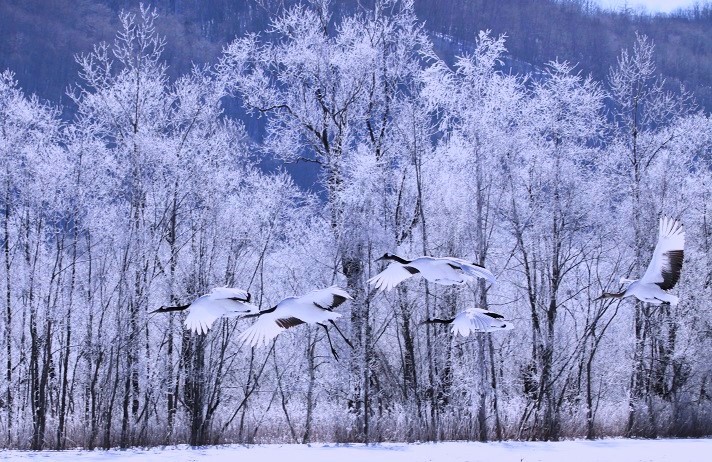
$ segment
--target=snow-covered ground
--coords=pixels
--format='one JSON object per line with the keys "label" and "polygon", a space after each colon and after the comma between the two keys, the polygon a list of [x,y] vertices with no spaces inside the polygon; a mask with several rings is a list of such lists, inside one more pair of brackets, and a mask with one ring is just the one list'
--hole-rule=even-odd
{"label": "snow-covered ground", "polygon": [[712,460],[712,439],[643,440],[605,439],[594,441],[533,442],[499,442],[493,443],[455,442],[412,444],[391,443],[374,445],[350,444],[272,445],[240,446],[236,445],[193,449],[184,446],[161,448],[100,451],[89,451],[75,450],[59,452],[0,451],[0,460],[23,461],[83,462],[178,462],[209,461],[213,462],[256,461],[316,462],[327,461],[350,462],[415,462],[436,461],[459,462],[496,462],[500,461],[527,462],[545,461],[550,462],[664,462],[705,461]]}

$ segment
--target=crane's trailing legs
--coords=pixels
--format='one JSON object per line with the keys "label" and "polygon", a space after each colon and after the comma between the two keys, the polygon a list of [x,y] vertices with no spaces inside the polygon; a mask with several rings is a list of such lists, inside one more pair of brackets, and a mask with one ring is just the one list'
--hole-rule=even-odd
{"label": "crane's trailing legs", "polygon": [[[338,356],[333,345],[328,328],[325,324],[319,323],[325,330],[330,347],[334,359],[338,361]],[[334,321],[330,319],[329,321],[332,326],[336,329],[346,343],[353,349],[354,347],[350,341],[343,333],[338,326]]]}

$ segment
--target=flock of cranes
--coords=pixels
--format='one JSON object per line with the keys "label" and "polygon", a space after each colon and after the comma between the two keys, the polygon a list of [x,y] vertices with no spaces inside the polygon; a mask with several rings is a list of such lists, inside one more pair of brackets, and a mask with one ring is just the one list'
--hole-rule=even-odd
{"label": "flock of cranes", "polygon": [[[206,334],[217,319],[225,317],[257,318],[256,322],[238,336],[241,341],[253,347],[265,346],[285,330],[303,324],[317,324],[325,329],[333,357],[338,360],[329,332],[327,323],[333,326],[349,346],[354,347],[334,321],[342,316],[333,309],[353,298],[344,290],[336,285],[327,288],[315,290],[298,297],[294,296],[285,298],[272,308],[263,310],[251,303],[251,295],[246,291],[234,288],[218,287],[189,304],[176,306],[163,306],[150,313],[179,311],[188,310],[184,327],[199,334]],[[681,222],[663,216],[660,220],[658,241],[647,270],[639,280],[621,278],[621,284],[628,284],[624,291],[615,293],[605,292],[596,299],[635,297],[644,302],[658,305],[662,303],[677,305],[679,298],[666,292],[673,288],[679,279],[683,261],[685,234]],[[483,266],[454,257],[419,257],[410,261],[390,253],[386,253],[376,261],[391,261],[387,267],[368,282],[380,291],[390,290],[407,279],[419,275],[431,282],[443,285],[462,285],[473,279],[482,278],[492,283],[497,282],[494,274]],[[513,325],[505,320],[503,315],[480,308],[469,308],[448,319],[432,318],[421,323],[450,325],[453,333],[466,336],[474,332],[489,332],[512,329]]]}

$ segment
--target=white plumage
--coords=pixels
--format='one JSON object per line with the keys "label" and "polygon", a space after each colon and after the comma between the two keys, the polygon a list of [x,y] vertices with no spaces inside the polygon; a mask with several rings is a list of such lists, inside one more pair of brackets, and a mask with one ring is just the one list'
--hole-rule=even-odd
{"label": "white plumage", "polygon": [[392,254],[386,253],[376,261],[387,260],[393,261],[387,268],[372,278],[368,282],[380,290],[390,290],[403,281],[415,275],[420,275],[428,281],[444,285],[460,285],[476,278],[483,278],[493,283],[495,282],[495,277],[492,272],[484,267],[468,261],[452,257],[432,257],[424,256],[411,260],[407,260]]}
{"label": "white plumage", "polygon": [[320,324],[326,329],[325,322],[332,322],[342,316],[332,310],[352,298],[346,291],[336,286],[331,287],[312,291],[300,297],[288,297],[278,303],[275,307],[247,316],[251,317],[258,317],[257,321],[250,327],[240,334],[239,339],[244,342],[254,347],[268,344],[273,339],[286,329],[305,323],[310,324]]}
{"label": "white plumage", "polygon": [[429,323],[450,324],[453,334],[458,334],[462,336],[467,336],[471,333],[476,332],[489,332],[513,329],[513,325],[505,321],[503,316],[497,313],[487,310],[479,308],[469,308],[457,314],[454,318],[446,319],[437,318],[426,320],[425,323]]}
{"label": "white plumage", "polygon": [[637,280],[621,278],[621,283],[630,283],[625,291],[617,293],[605,293],[598,298],[622,298],[633,296],[644,302],[655,304],[668,303],[675,305],[679,302],[679,298],[666,292],[674,287],[679,279],[683,262],[684,254],[685,233],[682,225],[679,221],[666,217],[661,217],[659,225],[659,234],[658,241],[647,269],[642,278]]}
{"label": "white plumage", "polygon": [[188,314],[185,320],[185,328],[200,334],[206,334],[217,319],[221,317],[239,317],[259,312],[259,308],[249,302],[251,297],[249,293],[241,289],[224,287],[216,287],[207,294],[200,296],[190,304],[170,307],[164,305],[151,313],[188,310]]}

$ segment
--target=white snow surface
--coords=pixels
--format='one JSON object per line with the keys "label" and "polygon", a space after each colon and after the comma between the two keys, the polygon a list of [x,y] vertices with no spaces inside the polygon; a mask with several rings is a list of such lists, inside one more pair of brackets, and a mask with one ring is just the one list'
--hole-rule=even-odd
{"label": "white snow surface", "polygon": [[436,461],[459,462],[490,462],[497,461],[530,462],[542,461],[551,462],[675,462],[712,460],[712,439],[667,439],[651,440],[603,439],[591,441],[579,440],[555,442],[450,442],[413,444],[399,443],[387,443],[371,445],[357,444],[335,444],[319,443],[307,445],[284,444],[240,446],[232,445],[192,448],[185,445],[159,448],[117,450],[94,450],[42,451],[38,452],[10,450],[0,451],[0,460],[17,461],[96,462],[177,462],[210,461],[214,462],[255,461],[319,462],[324,461],[355,462],[417,462]]}

